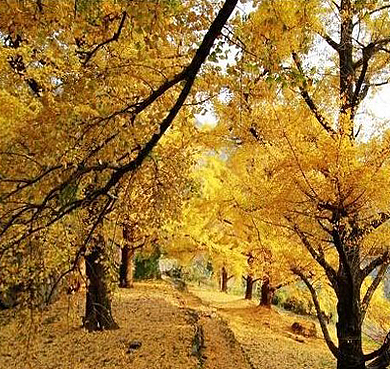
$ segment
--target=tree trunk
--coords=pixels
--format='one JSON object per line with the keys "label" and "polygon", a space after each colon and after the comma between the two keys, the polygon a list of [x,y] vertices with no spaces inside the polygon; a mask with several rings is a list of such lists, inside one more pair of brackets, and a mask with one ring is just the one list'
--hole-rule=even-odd
{"label": "tree trunk", "polygon": [[227,290],[228,274],[225,267],[222,267],[221,274],[221,292],[227,292]]}
{"label": "tree trunk", "polygon": [[275,288],[271,286],[270,281],[268,276],[264,276],[262,283],[261,290],[261,294],[260,305],[269,308],[271,308],[272,300],[275,293]]}
{"label": "tree trunk", "polygon": [[251,275],[247,275],[247,276],[245,279],[246,283],[245,298],[246,299],[251,300],[252,298],[253,291],[254,279]]}
{"label": "tree trunk", "polygon": [[121,261],[120,270],[120,277],[119,286],[123,288],[132,288],[133,286],[133,277],[134,255],[135,253],[133,249],[126,244],[122,249]]}
{"label": "tree trunk", "polygon": [[339,284],[337,311],[338,315],[338,321],[336,325],[340,356],[337,362],[337,369],[364,369],[365,365],[362,347],[361,313],[360,296],[360,284],[352,277],[350,281],[346,278],[342,278]]}
{"label": "tree trunk", "polygon": [[102,236],[98,236],[97,241],[93,249],[89,254],[85,256],[86,274],[87,279],[86,302],[86,311],[83,326],[89,331],[105,330],[110,329],[115,329],[119,328],[117,324],[114,320],[111,313],[111,304],[108,287],[106,281],[106,275],[107,271],[104,262],[104,248]]}

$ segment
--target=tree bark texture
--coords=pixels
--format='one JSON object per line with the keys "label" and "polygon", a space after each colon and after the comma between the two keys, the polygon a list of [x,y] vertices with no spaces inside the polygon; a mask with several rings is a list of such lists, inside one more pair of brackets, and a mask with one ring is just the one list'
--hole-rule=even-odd
{"label": "tree bark texture", "polygon": [[135,254],[134,249],[130,247],[126,244],[122,249],[121,259],[120,272],[120,279],[119,283],[120,287],[125,288],[132,288],[133,286],[133,278],[134,258]]}
{"label": "tree bark texture", "polygon": [[103,237],[99,235],[91,252],[85,256],[86,274],[87,279],[86,302],[86,311],[84,321],[84,327],[89,331],[107,330],[119,328],[112,316],[111,309],[111,304],[107,282],[107,269],[104,263],[104,242]]}
{"label": "tree bark texture", "polygon": [[261,291],[260,305],[269,308],[271,308],[272,300],[276,290],[275,288],[271,286],[269,277],[265,275],[262,282]]}
{"label": "tree bark texture", "polygon": [[[362,315],[360,299],[360,291],[361,285],[358,273],[350,273],[340,266],[338,274],[338,282],[337,295],[338,301],[337,306],[338,320],[336,326],[338,342],[339,357],[337,361],[337,369],[365,369],[365,364],[362,348],[362,330],[361,315]],[[349,260],[348,266],[351,270],[356,269],[350,267],[354,264],[353,260]]]}
{"label": "tree bark texture", "polygon": [[221,278],[220,282],[221,292],[227,292],[227,291],[228,285],[227,287],[228,281],[235,275],[228,276],[228,273],[225,267],[223,266],[221,270]]}
{"label": "tree bark texture", "polygon": [[221,272],[221,292],[227,292],[227,289],[228,275],[225,267],[222,267]]}
{"label": "tree bark texture", "polygon": [[245,295],[245,299],[250,300],[252,299],[253,293],[253,288],[255,280],[254,280],[253,276],[249,275],[248,274],[245,278],[246,284]]}

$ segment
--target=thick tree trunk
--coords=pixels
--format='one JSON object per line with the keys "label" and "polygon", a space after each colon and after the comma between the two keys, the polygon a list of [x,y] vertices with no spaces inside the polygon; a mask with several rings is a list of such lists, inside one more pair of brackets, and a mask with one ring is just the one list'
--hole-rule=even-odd
{"label": "thick tree trunk", "polygon": [[84,321],[84,326],[88,331],[92,331],[112,329],[117,329],[118,325],[114,320],[111,313],[111,304],[108,287],[106,281],[106,267],[104,264],[104,248],[102,236],[98,236],[98,241],[91,252],[87,255],[85,257],[87,284],[86,297],[86,311]]}
{"label": "thick tree trunk", "polygon": [[261,292],[260,305],[269,308],[271,308],[272,300],[275,293],[275,288],[271,286],[270,281],[268,276],[264,276],[262,283],[261,290]]}
{"label": "thick tree trunk", "polygon": [[222,267],[221,272],[221,292],[227,292],[227,290],[228,274],[225,267]]}
{"label": "thick tree trunk", "polygon": [[125,288],[132,288],[133,286],[133,277],[134,255],[134,250],[126,244],[122,249],[121,261],[120,270],[120,279],[119,283],[120,287]]}
{"label": "thick tree trunk", "polygon": [[252,299],[253,291],[254,279],[251,275],[247,275],[247,276],[245,279],[246,283],[245,298],[246,299],[250,300]]}
{"label": "thick tree trunk", "polygon": [[337,369],[364,369],[365,365],[362,348],[361,310],[360,301],[360,285],[358,281],[349,280],[346,278],[342,278],[343,282],[339,283],[338,302],[337,307],[338,317],[338,321],[336,325],[340,356],[337,362]]}

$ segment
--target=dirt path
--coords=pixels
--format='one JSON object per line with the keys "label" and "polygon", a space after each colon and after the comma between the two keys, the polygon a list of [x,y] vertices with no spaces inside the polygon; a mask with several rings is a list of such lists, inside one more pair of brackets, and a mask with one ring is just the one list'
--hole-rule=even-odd
{"label": "dirt path", "polygon": [[204,346],[202,350],[203,360],[200,364],[199,368],[210,369],[252,369],[242,348],[236,339],[234,334],[224,319],[218,314],[216,309],[207,303],[203,303],[201,299],[191,292],[180,294],[178,297],[182,305],[186,307],[187,311],[192,311],[197,315],[198,319],[197,323],[204,335]]}
{"label": "dirt path", "polygon": [[205,306],[214,311],[226,321],[233,332],[235,337],[242,347],[251,367],[255,369],[281,369],[294,368],[328,369],[335,368],[335,363],[322,338],[303,338],[303,343],[295,340],[290,328],[293,322],[306,319],[300,317],[286,314],[274,310],[258,307],[256,302],[247,301],[239,297],[217,292],[208,291],[197,288],[190,288],[191,293],[199,299],[199,304]]}
{"label": "dirt path", "polygon": [[258,308],[256,302],[248,302],[236,296],[194,288],[188,293],[181,293],[168,283],[138,283],[134,289],[117,291],[113,300],[113,315],[121,328],[116,331],[88,333],[80,327],[85,303],[81,295],[76,295],[58,302],[45,313],[20,317],[0,326],[0,369],[14,368],[19,369],[100,369],[104,368],[133,369],[278,369],[295,368],[329,369],[335,367],[334,361],[321,338],[305,338],[302,343],[295,341],[290,332],[291,323],[302,318],[271,310]]}
{"label": "dirt path", "polygon": [[130,290],[120,290],[113,298],[113,315],[120,326],[120,330],[92,333],[88,333],[80,327],[84,304],[82,296],[73,296],[67,300],[59,301],[49,311],[29,317],[19,317],[0,327],[0,368],[69,369],[105,368],[138,369],[249,369],[243,353],[232,332],[213,310],[202,304],[200,300],[191,294],[181,293],[165,283],[137,284],[135,288]]}

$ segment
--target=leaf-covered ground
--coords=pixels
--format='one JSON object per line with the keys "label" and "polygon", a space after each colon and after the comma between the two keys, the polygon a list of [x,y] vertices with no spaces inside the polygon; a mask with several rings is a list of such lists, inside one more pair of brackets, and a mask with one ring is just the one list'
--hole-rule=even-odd
{"label": "leaf-covered ground", "polygon": [[237,296],[195,288],[190,291],[201,299],[202,303],[214,307],[222,318],[227,321],[236,338],[244,350],[247,359],[254,368],[274,369],[301,368],[324,369],[335,368],[335,361],[326,346],[317,326],[317,338],[309,338],[294,334],[291,330],[291,326],[295,321],[307,325],[313,322],[309,319],[289,313],[278,310],[274,307],[270,309],[259,307],[256,301],[247,301]]}
{"label": "leaf-covered ground", "polygon": [[[296,342],[289,329],[296,317],[256,307],[256,302],[248,302],[239,297],[200,289],[190,289],[191,293],[180,293],[165,282],[155,283],[139,283],[134,289],[117,291],[113,301],[113,313],[121,329],[90,334],[80,327],[84,304],[81,293],[59,301],[46,312],[11,319],[3,315],[0,330],[0,368],[90,369],[112,368],[163,369],[186,368],[223,369],[284,368],[334,368],[334,363],[321,338],[305,338],[303,342]],[[130,343],[142,343],[139,348],[129,349]]]}

